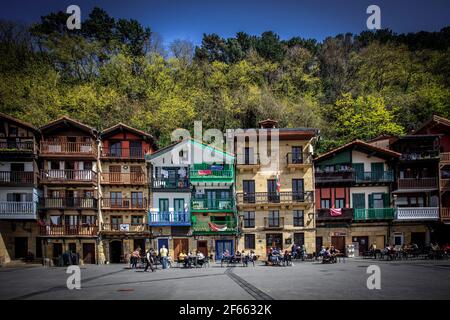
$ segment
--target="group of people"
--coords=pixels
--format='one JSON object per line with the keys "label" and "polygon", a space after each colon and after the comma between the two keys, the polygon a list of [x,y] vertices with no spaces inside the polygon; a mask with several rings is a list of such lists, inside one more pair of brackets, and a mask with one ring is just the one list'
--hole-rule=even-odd
{"label": "group of people", "polygon": [[149,267],[153,273],[156,269],[156,265],[159,258],[163,269],[167,269],[170,263],[168,255],[168,250],[164,245],[160,248],[158,256],[157,251],[151,248],[143,255],[140,247],[136,248],[131,254],[130,259],[131,269],[136,269],[139,261],[145,262],[145,266],[144,271],[147,272]]}
{"label": "group of people", "polygon": [[318,253],[317,258],[322,257],[322,263],[335,263],[337,262],[337,258],[340,253],[341,252],[332,245],[330,247],[326,247],[322,246],[320,251]]}
{"label": "group of people", "polygon": [[292,260],[292,258],[294,254],[294,252],[289,253],[287,249],[283,252],[280,248],[273,247],[268,249],[267,258],[267,264],[270,265],[281,265],[282,263],[289,264]]}
{"label": "group of people", "polygon": [[252,261],[252,262],[256,260],[256,256],[255,251],[251,250],[247,253],[246,254],[245,250],[239,251],[239,250],[232,254],[227,250],[225,250],[222,255],[222,262],[233,263],[238,263],[242,262],[244,265],[248,265],[248,263]]}
{"label": "group of people", "polygon": [[293,259],[300,259],[304,260],[307,256],[307,252],[306,247],[303,243],[301,246],[294,243],[291,249],[291,255]]}
{"label": "group of people", "polygon": [[197,250],[194,254],[191,250],[187,253],[183,251],[179,253],[178,257],[178,261],[182,263],[185,268],[189,268],[193,266],[198,266],[196,265],[203,266],[206,262],[206,258],[204,254],[200,251]]}
{"label": "group of people", "polygon": [[[399,258],[406,258],[410,255],[417,255],[417,256],[421,253],[427,255],[428,258],[439,258],[450,253],[450,247],[448,244],[441,246],[437,243],[431,243],[431,245],[423,250],[422,251],[416,243],[409,243],[411,244],[396,245],[388,244],[381,252],[381,257],[388,256],[391,260]],[[370,250],[375,250],[377,246],[372,245]]]}

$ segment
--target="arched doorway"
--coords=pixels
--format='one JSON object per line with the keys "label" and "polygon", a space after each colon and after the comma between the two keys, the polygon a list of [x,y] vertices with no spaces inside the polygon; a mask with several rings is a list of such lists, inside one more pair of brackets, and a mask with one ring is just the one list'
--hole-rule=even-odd
{"label": "arched doorway", "polygon": [[110,242],[110,262],[113,263],[121,263],[122,261],[122,256],[123,248],[122,241],[120,240],[114,240]]}

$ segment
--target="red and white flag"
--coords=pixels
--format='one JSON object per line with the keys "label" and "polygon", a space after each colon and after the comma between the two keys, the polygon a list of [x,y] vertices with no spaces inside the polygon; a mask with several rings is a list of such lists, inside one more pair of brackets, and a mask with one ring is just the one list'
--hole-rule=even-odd
{"label": "red and white flag", "polygon": [[280,193],[281,189],[281,185],[279,173],[277,173],[276,180],[276,189],[278,194]]}
{"label": "red and white flag", "polygon": [[330,215],[333,216],[341,216],[342,214],[342,210],[341,208],[335,209],[337,208],[331,208],[330,211]]}

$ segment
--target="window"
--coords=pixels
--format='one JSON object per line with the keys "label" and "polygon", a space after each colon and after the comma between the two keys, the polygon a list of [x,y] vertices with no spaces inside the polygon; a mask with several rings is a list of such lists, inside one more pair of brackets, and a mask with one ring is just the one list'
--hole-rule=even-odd
{"label": "window", "polygon": [[251,211],[245,211],[243,216],[244,220],[244,228],[254,228],[255,226],[255,212]]}
{"label": "window", "polygon": [[303,201],[304,199],[304,180],[302,179],[292,179],[292,187],[293,197],[293,201]]}
{"label": "window", "polygon": [[325,209],[329,209],[331,206],[330,207],[331,200],[329,199],[321,199],[321,208]]}
{"label": "window", "polygon": [[335,201],[335,208],[344,208],[345,206],[345,199],[341,198],[336,198]]}
{"label": "window", "polygon": [[293,225],[296,227],[303,227],[304,225],[304,211],[302,210],[294,210],[293,213]]}
{"label": "window", "polygon": [[255,181],[253,180],[244,180],[243,183],[243,190],[244,194],[243,195],[243,199],[244,203],[255,203]]}
{"label": "window", "polygon": [[111,216],[111,230],[119,230],[120,228],[120,224],[122,224],[122,216]]}
{"label": "window", "polygon": [[376,193],[372,194],[372,199],[373,204],[372,207],[375,208],[384,208],[384,203],[383,194],[381,193]]}
{"label": "window", "polygon": [[295,147],[292,147],[292,164],[300,164],[303,162],[302,155],[302,147],[297,146],[293,146]]}
{"label": "window", "polygon": [[122,151],[121,142],[119,141],[112,141],[110,142],[109,151],[109,155],[112,157],[119,157],[119,159],[122,155]]}
{"label": "window", "polygon": [[398,234],[394,234],[394,245],[397,246],[402,246],[403,244],[403,234],[399,233]]}
{"label": "window", "polygon": [[245,148],[244,149],[244,164],[247,165],[251,164],[255,164],[254,153],[254,149],[252,148],[247,147]]}
{"label": "window", "polygon": [[274,179],[270,179],[272,180],[267,180],[267,184],[268,200],[270,202],[277,203],[280,201],[280,197],[278,191],[277,185],[277,181]]}
{"label": "window", "polygon": [[65,218],[65,224],[66,226],[75,227],[78,225],[78,218],[80,218],[76,215],[66,215]]}
{"label": "window", "polygon": [[304,243],[304,233],[294,233],[294,244],[299,245],[297,246],[302,246]]}
{"label": "window", "polygon": [[159,199],[159,212],[169,212],[169,199]]}
{"label": "window", "polygon": [[10,126],[9,129],[9,136],[12,136],[17,137],[18,135],[18,128],[16,127]]}
{"label": "window", "polygon": [[244,235],[245,243],[245,249],[255,249],[255,235],[253,234],[246,234]]}
{"label": "window", "polygon": [[96,216],[92,215],[83,215],[82,218],[82,224],[85,225],[96,225]]}
{"label": "window", "polygon": [[130,141],[130,157],[135,158],[140,158],[143,156],[142,147],[142,143],[139,141]]}
{"label": "window", "polygon": [[181,213],[185,212],[185,203],[184,199],[174,199],[174,212],[177,213]]}
{"label": "window", "polygon": [[122,193],[120,192],[110,192],[110,203],[111,207],[121,207],[122,205]]}
{"label": "window", "polygon": [[131,216],[131,224],[138,225],[142,225],[144,223],[143,216],[139,215],[135,216]]}
{"label": "window", "polygon": [[269,211],[268,224],[269,227],[279,227],[280,223],[279,211]]}
{"label": "window", "polygon": [[143,193],[141,192],[131,192],[131,204],[133,208],[143,208]]}

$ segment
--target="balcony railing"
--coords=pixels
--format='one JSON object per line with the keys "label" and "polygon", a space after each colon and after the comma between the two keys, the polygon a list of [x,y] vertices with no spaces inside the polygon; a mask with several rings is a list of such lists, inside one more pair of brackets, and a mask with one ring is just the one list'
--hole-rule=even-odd
{"label": "balcony railing", "polygon": [[134,232],[139,233],[148,232],[149,230],[148,225],[146,224],[138,224],[118,223],[102,223],[102,231],[113,232]]}
{"label": "balcony railing", "polygon": [[192,226],[194,234],[202,235],[203,234],[207,235],[222,234],[235,234],[237,231],[237,221],[233,220],[229,221],[198,221],[193,223]]}
{"label": "balcony railing", "polygon": [[106,184],[145,184],[147,183],[147,179],[146,175],[142,172],[120,173],[110,172],[108,173],[102,173],[101,176],[101,183]]}
{"label": "balcony railing", "polygon": [[93,198],[79,197],[45,197],[40,199],[40,203],[39,204],[41,208],[50,209],[87,209],[98,210],[98,199]]}
{"label": "balcony railing", "polygon": [[242,153],[238,153],[236,156],[236,162],[238,166],[256,166],[260,165],[260,157],[258,153],[254,153],[250,152],[249,154]]}
{"label": "balcony railing", "polygon": [[394,180],[392,171],[373,171],[369,172],[356,172],[356,182],[359,183],[374,183],[393,182]]}
{"label": "balcony railing", "polygon": [[398,189],[428,189],[437,188],[438,184],[437,182],[437,178],[399,178],[398,181]]}
{"label": "balcony railing", "polygon": [[248,193],[237,193],[237,198],[238,204],[253,204],[276,203],[296,203],[313,202],[313,191],[307,191],[305,192],[290,192],[270,193],[266,192]]}
{"label": "balcony railing", "polygon": [[216,181],[233,182],[234,176],[234,170],[230,166],[226,164],[215,165],[195,164],[191,170],[189,175],[191,181]]}
{"label": "balcony railing", "polygon": [[167,178],[153,178],[152,181],[152,189],[156,191],[173,190],[171,191],[180,190],[189,190],[190,187],[189,180],[186,176],[185,178],[173,178],[175,179]]}
{"label": "balcony railing", "polygon": [[0,219],[36,219],[36,202],[26,202],[0,201]]}
{"label": "balcony railing", "polygon": [[264,220],[264,229],[282,229],[284,226],[284,217],[275,218],[265,217]]}
{"label": "balcony railing", "polygon": [[286,162],[288,166],[292,165],[311,164],[312,162],[312,155],[309,153],[292,153],[290,152],[286,154]]}
{"label": "balcony railing", "polygon": [[0,171],[0,185],[23,185],[34,184],[35,182],[35,174],[33,171],[29,172],[19,171]]}
{"label": "balcony railing", "polygon": [[317,171],[315,173],[315,182],[318,183],[327,183],[348,182],[354,182],[355,180],[355,172],[352,170],[346,170],[344,171],[337,171],[333,172]]}
{"label": "balcony railing", "polygon": [[147,198],[122,198],[124,199],[116,198],[102,198],[101,201],[101,208],[103,209],[122,210],[146,210],[147,208]]}
{"label": "balcony railing", "polygon": [[450,219],[450,207],[442,207],[441,210],[441,219],[448,220]]}
{"label": "balcony railing", "polygon": [[439,157],[439,151],[437,150],[419,150],[421,151],[413,152],[407,152],[409,153],[403,152],[401,153],[400,160],[409,161],[423,160],[432,159],[438,159]]}
{"label": "balcony railing", "polygon": [[375,220],[383,220],[394,219],[394,213],[395,209],[393,208],[368,208],[370,209],[364,208],[366,209],[354,209],[354,220],[358,221]]}
{"label": "balcony railing", "polygon": [[35,143],[32,141],[27,141],[22,138],[11,138],[15,140],[13,141],[7,141],[9,140],[3,138],[0,142],[0,153],[10,153],[19,152],[32,153],[37,151]]}
{"label": "balcony railing", "polygon": [[149,225],[152,226],[191,226],[190,213],[188,212],[151,212],[148,216]]}
{"label": "balcony railing", "polygon": [[440,153],[440,161],[444,163],[450,163],[450,152],[442,152],[444,153]]}
{"label": "balcony railing", "polygon": [[207,196],[200,196],[196,195],[191,198],[191,210],[199,212],[204,211],[221,211],[226,212],[233,211],[234,207],[234,198],[214,198],[216,199],[207,198]]}
{"label": "balcony railing", "polygon": [[437,207],[412,207],[408,208],[404,207],[400,207],[396,209],[396,219],[399,220],[435,220],[439,219],[439,208]]}
{"label": "balcony railing", "polygon": [[99,228],[95,225],[91,225],[85,224],[87,225],[39,225],[39,232],[41,236],[93,236],[91,237],[97,236]]}
{"label": "balcony railing", "polygon": [[316,214],[316,221],[335,221],[348,220],[352,220],[354,215],[354,209],[352,208],[342,208],[340,209],[335,209],[333,213],[330,209],[317,209]]}
{"label": "balcony railing", "polygon": [[56,170],[41,170],[41,182],[52,183],[70,182],[74,182],[79,183],[79,182],[88,183],[97,183],[97,173],[91,170]]}
{"label": "balcony railing", "polygon": [[145,155],[143,150],[142,147],[131,147],[129,148],[110,148],[102,149],[101,156],[102,158],[121,159],[144,159],[144,155]]}
{"label": "balcony railing", "polygon": [[49,141],[41,141],[40,148],[40,155],[54,155],[58,156],[62,155],[75,156],[85,156],[89,157],[93,156],[97,156],[97,145],[93,142],[67,142]]}

